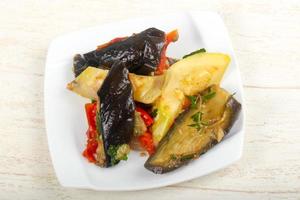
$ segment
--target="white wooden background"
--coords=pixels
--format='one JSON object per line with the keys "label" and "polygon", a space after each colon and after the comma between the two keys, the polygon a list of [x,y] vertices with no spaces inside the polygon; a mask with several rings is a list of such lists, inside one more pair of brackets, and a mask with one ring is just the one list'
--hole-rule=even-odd
{"label": "white wooden background", "polygon": [[[69,0],[35,0],[22,1],[12,0],[0,0],[0,7],[0,195],[0,199],[108,199],[155,199],[222,199],[300,199],[300,33],[300,1],[287,0],[283,1],[275,0],[239,1],[235,0],[177,1],[142,1],[132,0],[128,1],[114,0],[103,1]],[[59,185],[53,170],[47,144],[43,112],[43,84],[45,57],[50,40],[59,35],[75,30],[132,17],[158,15],[166,12],[190,10],[207,10],[219,12],[227,25],[240,65],[244,83],[247,116],[244,154],[241,160],[226,169],[198,179],[180,184],[153,190],[134,192],[102,192],[64,188]]]}

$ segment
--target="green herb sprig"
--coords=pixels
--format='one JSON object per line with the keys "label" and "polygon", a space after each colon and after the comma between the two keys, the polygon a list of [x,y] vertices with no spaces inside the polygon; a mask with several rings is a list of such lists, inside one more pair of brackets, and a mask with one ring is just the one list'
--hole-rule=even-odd
{"label": "green herb sprig", "polygon": [[205,102],[206,102],[211,99],[216,95],[216,92],[214,91],[209,91],[208,93],[202,96],[202,100]]}
{"label": "green herb sprig", "polygon": [[203,113],[199,111],[197,112],[191,116],[191,120],[192,119],[194,123],[187,126],[189,126],[195,128],[196,128],[196,129],[199,133],[203,127],[203,126],[207,126],[208,125],[207,123],[202,121],[202,119]]}
{"label": "green herb sprig", "polygon": [[[119,153],[120,148],[122,148],[124,144],[122,145],[110,145],[108,149],[107,153],[111,158],[111,164],[113,165],[117,164],[120,160],[125,160],[125,162],[128,158],[128,156],[129,155],[125,154],[120,157],[120,151]],[[122,152],[122,149],[121,150]]]}
{"label": "green herb sprig", "polygon": [[191,104],[191,108],[193,109],[197,108],[197,106],[198,96],[188,96],[186,97],[190,100]]}
{"label": "green herb sprig", "polygon": [[116,159],[117,153],[119,146],[115,145],[110,145],[108,149],[107,155],[108,154],[111,158],[111,164],[114,165],[118,163],[120,161]]}

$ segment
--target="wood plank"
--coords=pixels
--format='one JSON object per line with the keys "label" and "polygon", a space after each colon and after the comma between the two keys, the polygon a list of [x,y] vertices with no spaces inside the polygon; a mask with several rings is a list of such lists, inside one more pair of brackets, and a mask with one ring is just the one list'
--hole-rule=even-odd
{"label": "wood plank", "polygon": [[[172,1],[105,1],[67,0],[61,1],[1,0],[0,33],[0,135],[0,199],[143,199],[151,199],[158,196],[163,199],[300,199],[300,139],[299,134],[300,106],[300,81],[298,77],[300,70],[299,64],[300,58],[300,2],[296,0],[281,1],[277,0],[270,1],[266,0],[244,2],[235,0]],[[129,192],[100,192],[85,190],[63,188],[58,184],[50,159],[45,130],[43,112],[43,88],[44,66],[48,45],[53,38],[64,33],[109,22],[113,22],[134,17],[159,15],[168,12],[196,9],[218,11],[225,21],[235,49],[244,81],[247,119],[244,155],[237,163],[215,173],[188,182],[149,191]]]}

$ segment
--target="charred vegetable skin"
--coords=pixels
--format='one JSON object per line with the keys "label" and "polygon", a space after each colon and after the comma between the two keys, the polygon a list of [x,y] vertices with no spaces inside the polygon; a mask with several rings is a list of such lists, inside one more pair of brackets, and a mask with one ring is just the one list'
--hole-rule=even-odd
{"label": "charred vegetable skin", "polygon": [[99,126],[102,137],[106,159],[106,167],[112,166],[117,163],[116,159],[111,156],[110,149],[129,143],[131,139],[133,133],[134,125],[134,118],[135,106],[133,98],[133,92],[131,84],[128,77],[129,72],[124,63],[120,62],[116,62],[112,67],[98,92],[100,103],[100,110],[98,114],[99,120]]}
{"label": "charred vegetable skin", "polygon": [[166,37],[164,32],[155,28],[149,28],[140,33],[116,42],[104,47],[90,52],[83,55],[83,57],[77,54],[74,58],[74,68],[75,76],[78,76],[83,70],[89,66],[97,67],[101,68],[108,69],[112,66],[115,61],[123,61],[128,70],[133,73],[141,75],[147,75],[156,70],[160,62],[162,50],[164,46],[166,41]]}
{"label": "charred vegetable skin", "polygon": [[[167,134],[161,141],[158,146],[157,150],[146,162],[144,166],[155,173],[160,174],[174,170],[205,153],[215,145],[220,142],[229,131],[235,121],[236,120],[241,108],[241,104],[234,99],[228,92],[216,86],[215,86],[203,92],[195,107],[191,107],[179,116],[170,130]],[[209,96],[209,99],[203,100]],[[195,126],[195,124],[199,124],[199,126]]]}

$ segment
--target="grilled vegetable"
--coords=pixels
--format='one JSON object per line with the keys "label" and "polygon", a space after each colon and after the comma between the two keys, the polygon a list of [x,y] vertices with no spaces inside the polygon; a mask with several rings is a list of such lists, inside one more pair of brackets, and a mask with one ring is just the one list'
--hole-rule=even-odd
{"label": "grilled vegetable", "polygon": [[129,74],[129,78],[133,86],[134,94],[134,100],[145,104],[150,104],[154,102],[161,94],[162,90],[162,87],[164,83],[165,77],[165,75],[151,76],[144,76],[132,74]]}
{"label": "grilled vegetable", "polygon": [[140,112],[140,115],[142,118],[147,127],[151,126],[153,123],[153,119],[147,111],[140,107],[137,107],[136,110],[139,114]]}
{"label": "grilled vegetable", "polygon": [[159,97],[154,106],[157,110],[157,114],[152,127],[153,139],[156,146],[172,125],[175,119],[182,111],[185,100],[185,96],[195,95],[213,84],[219,84],[230,61],[230,59],[228,55],[217,53],[197,53],[181,60],[172,65],[172,67],[166,72],[166,76],[162,91],[162,95]]}
{"label": "grilled vegetable", "polygon": [[[100,103],[100,109],[98,115],[100,132],[102,137],[106,159],[106,167],[108,167],[117,164],[121,158],[118,155],[118,151],[120,147],[124,148],[123,145],[127,145],[130,141],[133,134],[134,124],[134,119],[135,105],[133,99],[133,90],[130,82],[128,76],[129,72],[124,63],[120,62],[116,62],[112,67],[97,94],[98,94]],[[125,154],[121,157],[125,159]]]}
{"label": "grilled vegetable", "polygon": [[148,132],[145,132],[145,133],[138,137],[138,139],[142,148],[146,150],[149,154],[150,155],[151,155],[155,152],[155,148],[152,137],[152,134]]}
{"label": "grilled vegetable", "polygon": [[[145,167],[155,173],[165,173],[173,170],[200,156],[222,140],[224,136],[228,133],[235,120],[240,112],[241,106],[228,92],[216,86],[210,88],[202,93],[202,99],[200,96],[195,108],[190,107],[190,108],[179,116],[174,125],[160,143],[155,153],[145,162]],[[206,95],[212,91],[216,94],[209,99],[203,102],[203,95]]]}
{"label": "grilled vegetable", "polygon": [[[86,60],[82,55],[78,54],[76,54],[73,59],[73,69],[75,76],[76,77],[80,75],[86,68],[90,66],[97,67],[98,65],[98,63],[92,60]],[[104,67],[103,67],[101,68],[106,68]]]}
{"label": "grilled vegetable", "polygon": [[[81,56],[74,57],[74,70],[76,77],[86,68],[90,65],[95,67],[104,68],[110,68],[115,61],[123,61],[125,66],[127,67],[129,71],[138,74],[143,75],[147,75],[156,70],[160,63],[162,57],[165,57],[165,52],[162,52],[166,47],[168,43],[166,35],[164,32],[155,28],[149,28],[138,34],[135,34],[127,38],[122,38],[122,39],[104,46],[88,53],[84,54],[83,57]],[[174,40],[178,40],[175,37]]]}
{"label": "grilled vegetable", "polygon": [[[97,92],[101,86],[106,76],[107,76],[108,70],[105,70],[92,67],[88,67],[74,80],[67,85],[68,89],[82,96],[93,100],[97,100]],[[133,90],[134,99],[139,102],[147,104],[153,103],[161,94],[161,90],[164,80],[164,75],[156,76],[144,76],[133,74],[129,74],[129,78],[132,84]]]}
{"label": "grilled vegetable", "polygon": [[99,134],[96,127],[96,120],[97,104],[95,103],[89,103],[85,105],[85,107],[86,115],[89,127],[86,133],[87,137],[87,142],[85,150],[83,152],[83,156],[89,160],[89,162],[96,163],[96,161],[97,161],[95,157],[96,151],[98,147],[98,140]]}
{"label": "grilled vegetable", "polygon": [[200,53],[206,52],[206,49],[202,48],[201,49],[194,51],[182,57],[185,58],[195,54]]}
{"label": "grilled vegetable", "polygon": [[135,111],[134,129],[134,133],[133,133],[136,137],[141,135],[147,131],[147,127],[142,117],[141,118],[141,114],[139,112]]}
{"label": "grilled vegetable", "polygon": [[166,69],[167,71],[168,66],[170,66],[169,60],[166,55],[166,50],[168,46],[171,42],[177,41],[179,36],[177,30],[173,30],[166,35],[165,39],[165,43],[162,49],[161,54],[160,61],[155,72],[156,75],[163,74]]}

